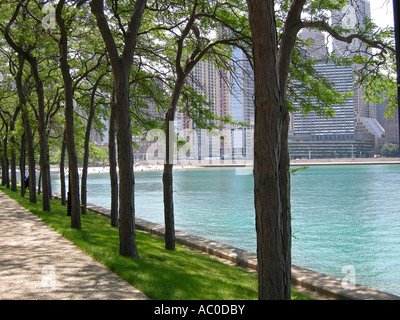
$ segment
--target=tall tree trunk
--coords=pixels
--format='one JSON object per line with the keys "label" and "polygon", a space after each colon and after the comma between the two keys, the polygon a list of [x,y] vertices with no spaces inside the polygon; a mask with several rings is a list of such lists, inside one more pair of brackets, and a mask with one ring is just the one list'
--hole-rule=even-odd
{"label": "tall tree trunk", "polygon": [[118,227],[118,185],[117,162],[116,155],[115,134],[116,136],[115,127],[115,110],[113,107],[111,110],[109,130],[109,172],[110,176],[111,196],[111,226]]}
{"label": "tall tree trunk", "polygon": [[285,235],[286,222],[283,216],[283,207],[281,199],[280,172],[279,173],[282,142],[281,132],[282,124],[279,78],[278,52],[274,5],[274,0],[248,0],[249,10],[249,17],[252,35],[254,60],[255,98],[254,160],[254,197],[256,217],[257,245],[259,293],[259,299],[290,299],[290,272],[291,266],[286,264],[284,249],[287,245]]}
{"label": "tall tree trunk", "polygon": [[84,154],[81,183],[81,213],[86,215],[87,207],[87,182],[88,166],[90,151],[89,146],[90,148],[90,136],[92,125],[93,120],[95,113],[96,104],[95,103],[95,96],[97,88],[105,74],[101,74],[97,79],[92,90],[90,104],[90,109],[85,133],[84,148]]}
{"label": "tall tree trunk", "polygon": [[22,114],[26,139],[27,152],[28,166],[28,176],[29,180],[28,184],[29,192],[29,203],[37,203],[36,194],[36,167],[34,147],[34,142],[29,119],[27,114],[26,107],[22,103]]}
{"label": "tall tree trunk", "polygon": [[[36,194],[36,168],[34,148],[34,139],[31,128],[30,123],[29,116],[26,104],[26,88],[28,81],[25,82],[26,86],[23,86],[22,81],[23,69],[25,61],[22,54],[18,52],[19,62],[18,71],[15,77],[19,100],[21,107],[21,113],[24,129],[24,134],[26,143],[28,163],[29,191],[29,201],[32,203],[37,203]],[[22,183],[22,177],[21,180]]]}
{"label": "tall tree trunk", "polygon": [[301,16],[306,0],[294,0],[288,13],[283,32],[281,36],[281,44],[278,57],[279,69],[279,82],[280,92],[281,114],[281,146],[279,164],[279,174],[280,196],[282,208],[282,234],[283,242],[282,255],[284,266],[283,284],[286,289],[285,299],[290,299],[291,269],[291,207],[290,166],[290,159],[288,141],[289,124],[290,118],[287,103],[287,85],[289,73],[289,68],[291,63],[293,51],[295,46],[297,35],[302,27]]}
{"label": "tall tree trunk", "polygon": [[12,135],[10,139],[11,145],[10,164],[11,184],[11,190],[13,191],[17,191],[17,176],[16,171],[17,167],[16,152],[16,143],[14,135],[13,136],[13,132]]}
{"label": "tall tree trunk", "polygon": [[69,168],[69,173],[71,192],[70,194],[71,198],[71,228],[81,229],[80,210],[79,187],[79,180],[77,156],[75,148],[74,129],[74,105],[72,79],[70,73],[70,68],[68,62],[68,53],[67,32],[64,21],[62,17],[62,12],[65,1],[61,0],[58,4],[56,10],[56,20],[60,28],[60,38],[59,45],[61,70],[63,78],[65,94],[65,117],[66,125],[65,129]]}
{"label": "tall tree trunk", "polygon": [[40,170],[42,189],[42,205],[43,211],[50,211],[51,209],[50,203],[51,195],[50,165],[49,160],[49,150],[46,119],[44,99],[44,92],[42,80],[40,78],[38,70],[38,64],[36,58],[32,57],[29,61],[30,62],[32,71],[35,81],[36,90],[38,98],[39,120],[39,134],[40,156]]}
{"label": "tall tree trunk", "polygon": [[293,0],[285,22],[280,41],[279,56],[278,51],[274,7],[274,1],[248,0],[250,25],[252,34],[254,61],[255,89],[255,110],[254,161],[254,181],[257,239],[259,290],[259,299],[290,299],[291,269],[291,226],[290,185],[288,139],[289,115],[286,100],[286,94],[289,68],[297,34],[302,27],[300,17],[306,0]]}
{"label": "tall tree trunk", "polygon": [[117,133],[119,178],[120,182],[119,195],[119,223],[120,255],[135,258],[140,258],[136,248],[135,233],[134,189],[133,157],[130,106],[129,95],[130,91],[129,82],[130,73],[133,61],[133,56],[137,43],[138,31],[146,4],[146,0],[137,0],[135,4],[129,21],[127,30],[124,35],[125,41],[122,54],[118,54],[118,49],[104,13],[104,5],[103,0],[93,0],[90,5],[93,14],[95,15],[98,26],[106,45],[111,64],[113,76],[114,84],[115,99],[112,106],[115,110]]}
{"label": "tall tree trunk", "polygon": [[26,137],[24,132],[21,137],[20,154],[19,160],[20,176],[21,188],[21,192],[20,190],[21,197],[24,197],[26,192],[25,180],[26,162],[26,151],[25,153],[26,147]]}
{"label": "tall tree trunk", "polygon": [[15,129],[15,122],[21,109],[20,104],[19,104],[15,110],[15,111],[10,120],[10,129],[11,135],[10,139],[11,145],[10,164],[11,170],[11,190],[13,191],[17,191],[17,173],[16,175],[17,159],[16,152],[17,146],[14,133]]}
{"label": "tall tree trunk", "polygon": [[175,111],[174,108],[169,108],[169,109],[166,115],[166,149],[164,169],[163,176],[163,185],[164,207],[165,235],[165,248],[169,250],[175,250],[175,229],[174,214],[173,191],[173,150],[174,146],[173,141],[173,130],[171,130],[171,126],[173,126],[174,122],[174,115]]}
{"label": "tall tree trunk", "polygon": [[166,133],[166,150],[163,177],[163,186],[164,208],[165,234],[165,248],[168,250],[175,250],[175,228],[174,213],[173,190],[173,173],[174,139],[174,123],[176,108],[183,86],[185,78],[185,74],[181,73],[178,77],[171,97],[169,107],[165,117]]}
{"label": "tall tree trunk", "polygon": [[81,184],[81,213],[86,215],[87,211],[87,184],[88,168],[89,156],[90,134],[92,122],[94,114],[94,109],[91,108],[91,110],[87,121],[87,125],[85,134],[84,145],[84,154],[82,171]]}
{"label": "tall tree trunk", "polygon": [[136,246],[135,235],[135,219],[134,196],[134,187],[133,156],[130,109],[129,98],[129,70],[125,70],[124,66],[121,65],[119,72],[126,75],[118,78],[115,85],[116,89],[116,101],[114,105],[115,110],[117,134],[118,156],[119,180],[120,184],[119,189],[119,226],[120,248],[120,255],[128,257],[139,258]]}
{"label": "tall tree trunk", "polygon": [[61,204],[65,206],[66,204],[66,191],[65,172],[65,164],[66,144],[66,134],[64,129],[64,131],[63,138],[61,148],[60,164],[59,168],[60,172],[61,195]]}
{"label": "tall tree trunk", "polygon": [[28,107],[21,102],[21,111],[23,122],[26,140],[26,145],[28,164],[28,175],[29,181],[28,185],[29,191],[29,202],[33,203],[37,203],[36,194],[36,167],[34,147],[34,142],[29,119],[26,108]]}
{"label": "tall tree trunk", "polygon": [[2,154],[1,153],[2,177],[2,185],[8,187],[6,188],[10,188],[9,166],[8,151],[8,140],[6,135],[3,139],[2,148],[0,151]]}

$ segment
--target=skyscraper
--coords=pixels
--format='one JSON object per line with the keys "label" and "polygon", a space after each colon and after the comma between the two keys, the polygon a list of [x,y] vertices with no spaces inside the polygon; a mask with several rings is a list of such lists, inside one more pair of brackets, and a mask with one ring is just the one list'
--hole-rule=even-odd
{"label": "skyscraper", "polygon": [[[362,87],[356,85],[355,65],[349,66],[345,65],[341,66],[335,65],[333,61],[326,62],[320,59],[321,54],[328,51],[321,49],[323,42],[323,35],[318,35],[318,31],[307,31],[300,34],[303,40],[313,36],[314,44],[308,50],[307,56],[321,61],[315,67],[316,71],[335,85],[335,89],[340,93],[352,92],[353,96],[341,105],[331,106],[335,113],[333,118],[321,118],[314,111],[305,116],[300,112],[296,112],[291,115],[291,121],[289,145],[292,157],[345,157],[364,156],[376,148],[383,142],[384,132],[383,128],[376,120],[375,106],[364,99]],[[345,28],[354,28],[362,25],[370,15],[369,1],[364,0],[353,0],[352,5],[347,5],[341,10],[332,13],[332,24]],[[338,40],[334,39],[332,44],[335,55],[348,57],[365,52],[366,48],[360,41],[354,41],[350,44],[344,43]]]}
{"label": "skyscraper", "polygon": [[230,155],[234,160],[243,159],[252,159],[254,143],[253,139],[254,117],[254,86],[253,71],[247,57],[241,49],[236,48],[233,49],[232,58],[233,72],[231,72],[229,76],[230,80],[229,87],[230,87],[229,102],[230,113],[232,120],[242,123],[238,126],[229,126],[231,142],[230,147]]}
{"label": "skyscraper", "polygon": [[[355,135],[354,112],[354,101],[351,96],[344,104],[331,106],[335,113],[335,117],[329,118],[322,117],[313,111],[305,116],[300,112],[296,112],[292,114],[292,127],[294,135],[303,136],[309,136],[310,139],[315,141],[320,140],[339,140],[354,139]],[[331,82],[335,84],[335,90],[341,93],[346,93],[353,90],[353,72],[351,66],[338,66],[331,60],[326,63],[320,63],[315,66],[317,73],[325,77]]]}
{"label": "skyscraper", "polygon": [[[345,29],[351,29],[358,28],[363,29],[361,28],[365,27],[366,20],[371,19],[370,4],[368,0],[352,0],[350,3],[346,4],[344,8],[332,12],[332,25],[341,27]],[[333,51],[340,56],[352,56],[357,53],[365,51],[366,46],[358,39],[354,39],[350,44],[333,38]]]}
{"label": "skyscraper", "polygon": [[253,103],[254,87],[253,72],[249,62],[248,62],[247,58],[241,49],[237,48],[233,49],[232,58],[235,71],[230,74],[230,112],[233,120],[236,121],[245,123],[249,125],[254,125],[254,101]]}

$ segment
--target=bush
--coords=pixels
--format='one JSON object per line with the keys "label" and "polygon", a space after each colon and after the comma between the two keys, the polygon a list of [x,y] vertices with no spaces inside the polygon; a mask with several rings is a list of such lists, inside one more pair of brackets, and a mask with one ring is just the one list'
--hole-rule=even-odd
{"label": "bush", "polygon": [[385,144],[381,149],[380,153],[382,156],[389,157],[396,157],[400,155],[399,150],[399,144],[391,143],[387,144]]}

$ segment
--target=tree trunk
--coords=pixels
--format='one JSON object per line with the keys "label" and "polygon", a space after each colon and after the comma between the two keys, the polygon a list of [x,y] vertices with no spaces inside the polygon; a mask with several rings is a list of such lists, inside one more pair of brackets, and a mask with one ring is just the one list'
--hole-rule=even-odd
{"label": "tree trunk", "polygon": [[111,110],[109,130],[109,172],[110,176],[111,196],[111,226],[118,227],[118,185],[117,162],[116,155],[115,134],[116,136],[115,129],[115,110],[113,107]]}
{"label": "tree trunk", "polygon": [[8,187],[6,188],[10,188],[9,168],[9,161],[7,153],[7,137],[5,137],[2,144],[3,148],[0,150],[1,154],[2,175],[2,185]]}
{"label": "tree trunk", "polygon": [[11,145],[10,163],[11,183],[11,190],[13,191],[17,191],[17,178],[16,169],[17,165],[16,154],[16,143],[14,135],[13,136],[13,132],[10,139]]}
{"label": "tree trunk", "polygon": [[282,203],[281,194],[288,186],[280,186],[281,172],[287,164],[281,166],[280,162],[282,153],[286,154],[282,149],[282,130],[281,97],[279,78],[278,53],[274,6],[274,1],[248,0],[249,8],[249,17],[252,34],[254,61],[255,99],[254,159],[254,196],[256,216],[257,245],[259,294],[259,299],[290,299],[290,283],[291,265],[287,263],[287,254],[285,250],[291,247],[287,242],[287,215],[283,211],[286,205]]}
{"label": "tree trunk", "polygon": [[16,121],[21,108],[19,104],[15,110],[15,111],[10,120],[10,126],[11,138],[10,136],[11,148],[10,162],[11,170],[11,190],[13,191],[17,191],[17,176],[16,172],[17,162],[17,158],[16,154],[17,146],[14,133],[15,129],[15,121]]}
{"label": "tree trunk", "polygon": [[281,145],[279,167],[279,175],[280,195],[282,210],[282,253],[284,268],[282,277],[285,290],[285,294],[284,299],[290,299],[291,295],[290,291],[291,285],[291,241],[292,237],[291,222],[291,200],[290,196],[291,192],[290,183],[290,159],[288,143],[289,117],[286,104],[286,113],[282,112],[281,141]]}
{"label": "tree trunk", "polygon": [[28,167],[28,171],[29,185],[28,183],[29,191],[29,203],[37,203],[36,194],[36,165],[35,161],[34,142],[29,119],[27,114],[26,107],[22,103],[22,114],[26,139],[27,151]]}
{"label": "tree trunk", "polygon": [[64,5],[64,1],[59,1],[56,10],[56,20],[60,28],[60,38],[59,45],[61,70],[63,78],[65,94],[65,132],[67,149],[68,155],[70,187],[71,187],[71,228],[81,229],[80,210],[79,187],[79,179],[77,157],[75,148],[74,129],[74,105],[72,81],[70,73],[70,68],[68,62],[68,54],[67,33],[62,15],[62,10]]}
{"label": "tree trunk", "polygon": [[94,0],[90,3],[92,12],[95,15],[98,26],[106,45],[111,64],[114,82],[115,98],[112,105],[115,110],[117,133],[119,178],[120,179],[119,198],[119,223],[120,255],[135,258],[139,258],[136,246],[135,237],[134,185],[133,158],[130,105],[129,97],[130,91],[129,83],[130,73],[133,61],[133,57],[137,43],[138,31],[146,4],[146,0],[137,0],[135,4],[129,21],[127,30],[124,35],[125,41],[122,54],[118,54],[118,49],[104,13],[104,5],[103,0]]}
{"label": "tree trunk", "polygon": [[120,248],[120,254],[126,257],[139,258],[136,246],[135,235],[135,219],[134,196],[134,186],[133,157],[131,121],[129,98],[129,70],[126,70],[122,62],[119,69],[120,76],[116,80],[115,86],[116,90],[116,101],[114,105],[115,110],[117,134],[118,156],[119,180],[120,184],[119,189],[119,226]]}
{"label": "tree trunk", "polygon": [[[135,258],[139,258],[135,241],[135,219],[134,196],[134,186],[133,161],[132,136],[130,128],[130,120],[129,101],[119,102],[122,100],[128,100],[128,96],[124,99],[119,99],[115,106],[116,110],[117,135],[118,151],[118,157],[119,179],[120,183],[119,192],[119,226],[120,248],[120,254],[123,256]],[[117,91],[117,96],[119,95]]]}
{"label": "tree trunk", "polygon": [[66,204],[66,192],[65,173],[65,164],[66,144],[66,138],[65,129],[64,131],[63,138],[61,147],[60,166],[60,174],[61,194],[61,204],[65,206]]}
{"label": "tree trunk", "polygon": [[25,180],[26,162],[26,151],[25,153],[26,147],[26,140],[25,133],[23,133],[21,137],[20,153],[19,162],[20,174],[21,190],[20,195],[21,193],[21,197],[24,197],[26,192]]}
{"label": "tree trunk", "polygon": [[39,120],[39,130],[40,160],[40,170],[42,189],[42,204],[43,211],[50,211],[51,209],[50,203],[51,195],[50,165],[49,162],[49,149],[47,131],[47,127],[45,111],[44,98],[44,93],[43,84],[40,78],[38,70],[38,64],[36,58],[31,58],[30,62],[33,75],[35,80],[36,90],[38,98]]}
{"label": "tree trunk", "polygon": [[82,214],[86,214],[87,208],[87,184],[88,166],[89,158],[90,134],[94,113],[94,108],[91,108],[89,116],[87,121],[87,125],[85,134],[84,145],[84,154],[82,171],[81,184],[81,212]]}
{"label": "tree trunk", "polygon": [[[16,84],[20,103],[21,107],[21,112],[24,129],[25,140],[26,142],[28,163],[29,191],[29,201],[32,203],[37,203],[36,194],[36,169],[34,149],[34,140],[30,124],[29,117],[26,105],[26,86],[24,87],[22,83],[23,68],[25,61],[21,53],[18,53],[19,59],[19,64],[18,71],[16,75]],[[21,180],[22,183],[22,177]]]}
{"label": "tree trunk", "polygon": [[[22,107],[21,106],[21,111],[23,122],[24,128],[24,132],[28,162],[28,174],[29,182],[28,186],[29,190],[29,200],[32,204],[37,202],[36,197],[36,170],[35,163],[34,146],[33,148],[34,143],[29,120],[25,110],[26,106],[21,103]],[[21,175],[21,184],[23,179]]]}
{"label": "tree trunk", "polygon": [[98,77],[94,86],[92,90],[90,104],[90,109],[85,133],[84,148],[84,155],[82,173],[81,197],[81,213],[86,215],[87,207],[87,182],[88,166],[90,151],[90,136],[92,125],[93,120],[95,113],[96,104],[95,103],[95,96],[97,88],[100,82],[104,76],[104,73]]}
{"label": "tree trunk", "polygon": [[292,3],[286,19],[284,29],[281,38],[281,44],[278,57],[279,69],[280,102],[281,110],[281,146],[279,164],[279,174],[280,196],[282,208],[282,236],[283,242],[282,255],[284,267],[283,284],[286,288],[285,299],[290,299],[291,269],[291,203],[290,196],[291,192],[290,183],[290,159],[288,143],[288,135],[290,118],[287,103],[287,85],[292,55],[295,46],[297,35],[301,28],[301,16],[306,0],[295,0]]}
{"label": "tree trunk", "polygon": [[170,105],[170,107],[166,115],[166,149],[164,169],[163,176],[163,185],[164,207],[165,235],[165,248],[168,250],[175,250],[175,230],[174,215],[173,192],[173,169],[174,139],[173,134],[174,116],[175,110],[174,105]]}
{"label": "tree trunk", "polygon": [[173,192],[173,164],[164,163],[163,182],[164,207],[165,232],[165,249],[170,250],[175,250],[175,230],[174,215]]}
{"label": "tree trunk", "polygon": [[165,229],[165,248],[169,250],[175,250],[175,229],[174,214],[173,191],[173,175],[174,147],[174,122],[177,104],[187,75],[192,68],[188,68],[189,72],[181,71],[177,71],[178,75],[171,97],[168,110],[166,114],[165,122],[166,128],[166,139],[165,160],[163,178],[164,213]]}

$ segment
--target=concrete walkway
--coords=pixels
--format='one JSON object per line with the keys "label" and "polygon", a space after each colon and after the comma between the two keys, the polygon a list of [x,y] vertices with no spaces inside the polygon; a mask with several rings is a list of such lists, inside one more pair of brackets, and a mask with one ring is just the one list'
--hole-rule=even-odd
{"label": "concrete walkway", "polygon": [[36,299],[45,300],[60,300],[64,299],[79,300],[94,300],[98,299],[107,300],[147,300],[147,297],[108,269],[96,261],[52,229],[46,226],[41,220],[18,204],[0,191],[0,300],[32,300]]}

